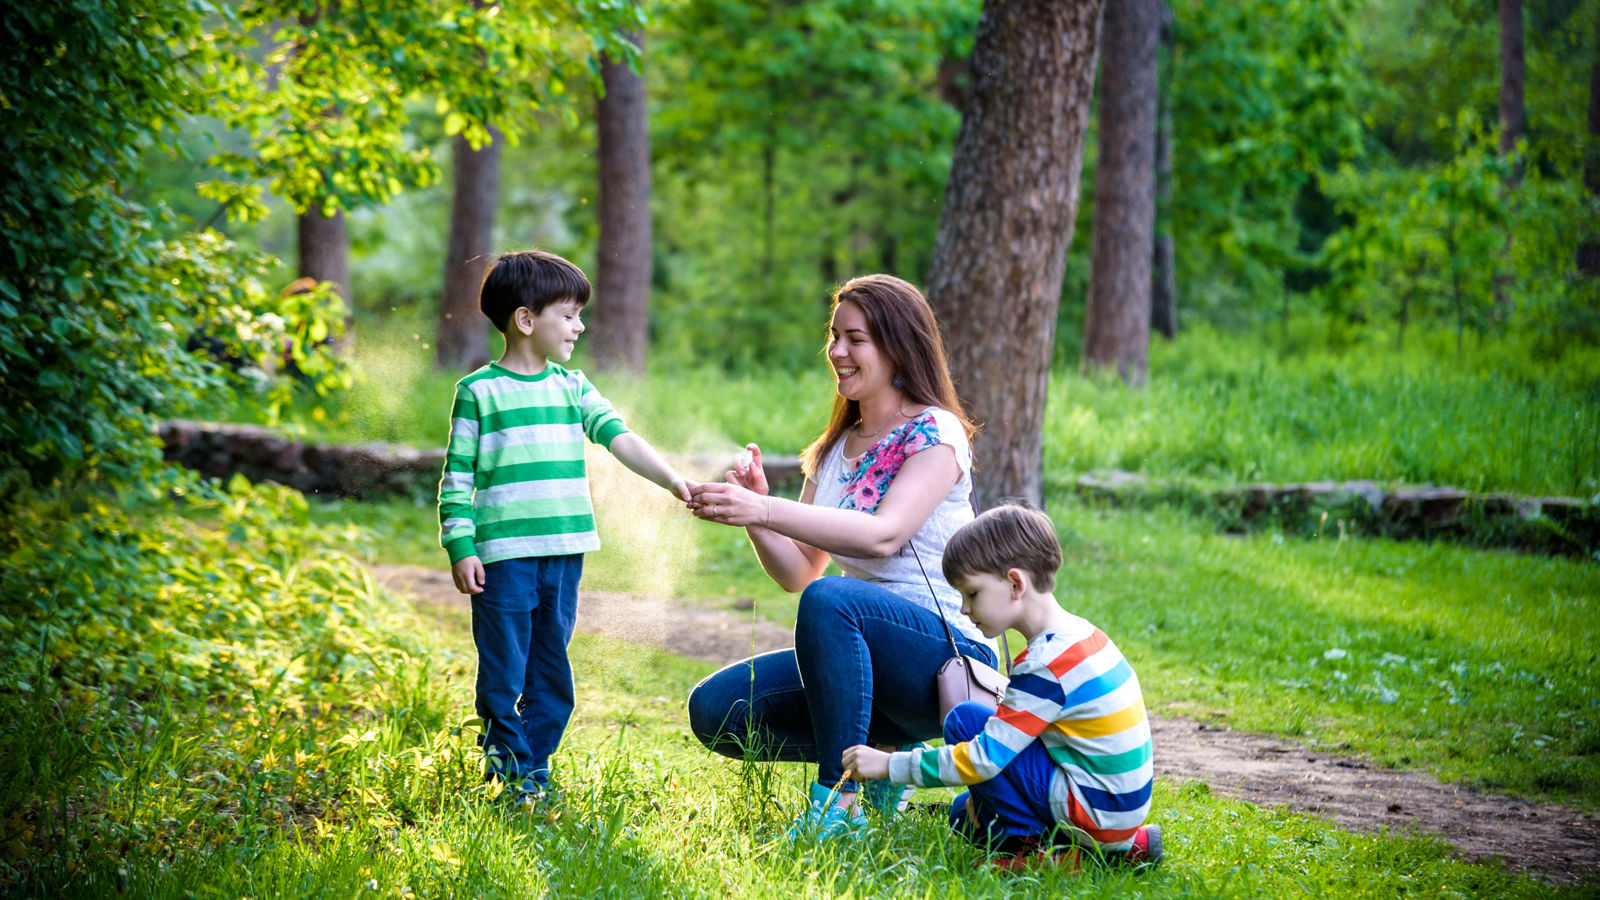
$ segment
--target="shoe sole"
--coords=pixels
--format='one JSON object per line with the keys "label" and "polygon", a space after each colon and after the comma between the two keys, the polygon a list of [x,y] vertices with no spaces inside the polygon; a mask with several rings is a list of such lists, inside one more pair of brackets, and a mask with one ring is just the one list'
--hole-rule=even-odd
{"label": "shoe sole", "polygon": [[1164,858],[1164,852],[1162,840],[1162,831],[1159,825],[1146,825],[1147,849],[1142,858],[1135,862],[1153,865],[1158,864]]}

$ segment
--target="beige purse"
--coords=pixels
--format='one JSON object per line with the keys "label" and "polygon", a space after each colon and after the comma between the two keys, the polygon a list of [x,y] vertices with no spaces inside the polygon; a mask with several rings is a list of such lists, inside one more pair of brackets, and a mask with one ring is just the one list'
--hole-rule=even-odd
{"label": "beige purse", "polygon": [[[961,653],[916,548],[912,542],[911,548],[930,590],[930,594],[952,649],[952,658],[942,665],[935,676],[941,722],[959,703],[970,701],[981,703],[992,710],[997,709],[1009,684],[1009,677],[980,660]],[[1000,637],[1003,657],[1009,673],[1011,661],[1007,639],[1003,633]]]}

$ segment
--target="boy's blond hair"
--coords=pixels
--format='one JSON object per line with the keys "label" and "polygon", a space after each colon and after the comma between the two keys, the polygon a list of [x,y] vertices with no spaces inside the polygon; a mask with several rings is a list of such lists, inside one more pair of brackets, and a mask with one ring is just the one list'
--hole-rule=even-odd
{"label": "boy's blond hair", "polygon": [[1036,590],[1047,593],[1054,590],[1057,570],[1062,566],[1063,557],[1052,521],[1042,511],[1017,503],[1006,503],[983,512],[971,522],[956,531],[945,547],[942,566],[946,580],[952,583],[980,573],[1004,578],[1008,570],[1015,568],[1028,573]]}

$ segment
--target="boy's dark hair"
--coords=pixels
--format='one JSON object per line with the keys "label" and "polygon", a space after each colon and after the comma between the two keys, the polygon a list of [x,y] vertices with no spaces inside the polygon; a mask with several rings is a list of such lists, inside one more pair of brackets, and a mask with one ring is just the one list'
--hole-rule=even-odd
{"label": "boy's dark hair", "polygon": [[1052,521],[1041,511],[1012,501],[985,511],[953,534],[944,550],[942,568],[947,581],[952,582],[980,573],[1003,578],[1008,570],[1016,568],[1028,573],[1036,590],[1048,593],[1054,589],[1057,571],[1064,560]]}
{"label": "boy's dark hair", "polygon": [[588,304],[591,288],[588,279],[577,266],[557,255],[542,250],[526,250],[502,254],[494,263],[485,277],[480,293],[480,309],[500,332],[505,333],[516,310],[526,305],[536,316],[552,303],[573,300],[581,306]]}

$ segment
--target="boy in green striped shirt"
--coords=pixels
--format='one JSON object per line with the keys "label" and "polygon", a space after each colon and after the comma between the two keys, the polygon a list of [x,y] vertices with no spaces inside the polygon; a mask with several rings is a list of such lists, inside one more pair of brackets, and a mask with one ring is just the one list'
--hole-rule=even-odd
{"label": "boy in green striped shirt", "polygon": [[687,502],[688,484],[646,441],[629,431],[618,414],[580,372],[563,368],[585,328],[579,315],[590,297],[590,283],[578,267],[553,254],[535,250],[504,254],[493,264],[480,292],[480,309],[506,337],[503,357],[457,383],[439,502],[441,544],[449,555],[455,587],[471,596],[473,636],[478,655],[475,704],[489,773],[520,789],[521,798],[539,799],[548,787],[551,755],[556,750],[574,707],[573,679],[567,650],[573,631],[583,554],[599,548],[584,459],[584,439],[603,445],[628,468]]}

